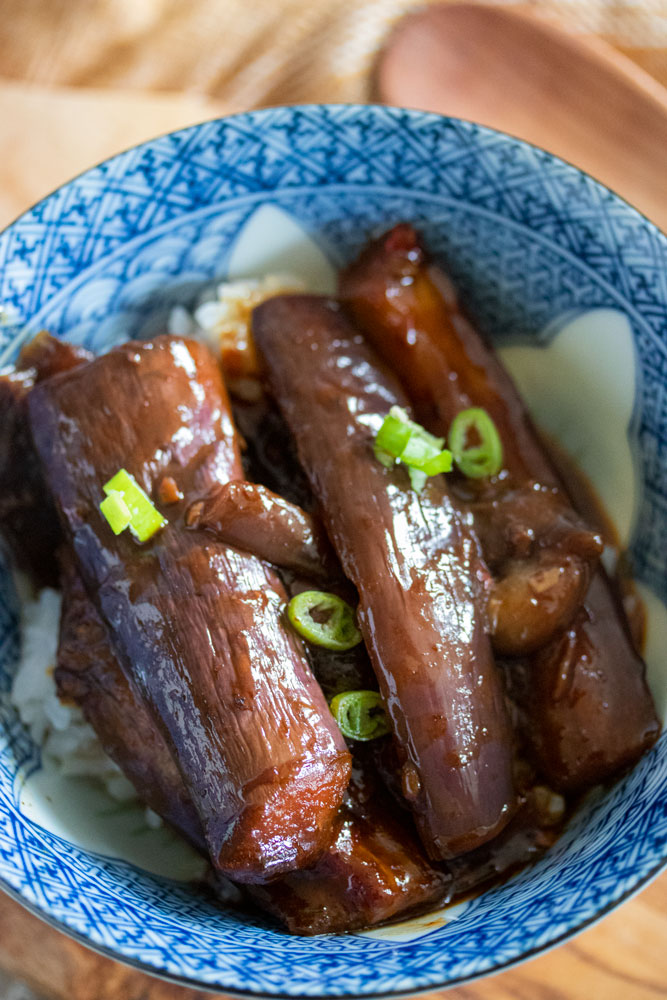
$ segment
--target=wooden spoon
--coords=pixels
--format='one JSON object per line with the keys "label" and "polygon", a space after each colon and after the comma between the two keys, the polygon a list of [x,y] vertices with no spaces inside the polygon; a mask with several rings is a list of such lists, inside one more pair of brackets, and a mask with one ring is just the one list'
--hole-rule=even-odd
{"label": "wooden spoon", "polygon": [[536,144],[574,163],[619,193],[663,229],[667,231],[667,91],[630,60],[600,40],[571,35],[547,20],[528,13],[523,9],[471,3],[435,5],[403,19],[395,29],[377,63],[374,81],[378,98],[386,103],[434,111],[486,124]]}

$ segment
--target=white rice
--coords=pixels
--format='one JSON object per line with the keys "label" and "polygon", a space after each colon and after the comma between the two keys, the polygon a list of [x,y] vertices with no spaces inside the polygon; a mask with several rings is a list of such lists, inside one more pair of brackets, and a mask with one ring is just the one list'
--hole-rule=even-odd
{"label": "white rice", "polygon": [[[86,721],[79,706],[62,703],[57,695],[54,677],[62,599],[57,591],[45,587],[37,596],[31,596],[23,581],[18,583],[17,590],[23,597],[21,608],[21,653],[10,696],[11,701],[36,744],[41,748],[42,759],[63,776],[89,778],[99,781],[114,800],[124,802],[137,801],[135,789],[104,751],[93,729]],[[145,823],[150,827],[160,826],[162,820],[148,808]]]}
{"label": "white rice", "polygon": [[252,376],[254,355],[250,325],[251,311],[266,299],[281,293],[305,291],[305,286],[302,280],[292,275],[284,274],[270,274],[262,277],[223,282],[205,292],[192,314],[180,305],[172,308],[168,321],[168,332],[176,336],[192,336],[205,342],[216,356],[224,356],[225,352],[232,349],[247,357],[248,368],[244,374]]}

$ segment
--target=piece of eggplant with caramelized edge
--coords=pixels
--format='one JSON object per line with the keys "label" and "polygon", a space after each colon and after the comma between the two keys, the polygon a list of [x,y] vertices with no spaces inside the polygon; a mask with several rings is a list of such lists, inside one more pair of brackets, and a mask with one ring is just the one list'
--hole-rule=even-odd
{"label": "piece of eggplant with caramelized edge", "polygon": [[340,572],[334,555],[322,527],[312,515],[260,484],[232,480],[224,485],[216,486],[204,497],[192,504],[186,512],[186,523],[188,527],[206,531],[218,540],[253,554],[276,566],[310,579],[330,583],[340,578]]}
{"label": "piece of eggplant with caramelized edge", "polygon": [[[374,925],[440,901],[451,879],[430,867],[413,835],[392,815],[395,811],[365,761],[356,763],[353,779],[335,822],[334,838],[313,868],[285,875],[266,886],[245,886],[257,904],[278,917],[293,934],[337,933]],[[117,761],[144,801],[200,850],[205,848],[197,813],[162,735],[148,713],[136,688],[127,680],[112,652],[105,628],[85,592],[70,559],[64,562],[62,583],[64,603],[56,677],[59,695],[80,705],[111,758]]]}
{"label": "piece of eggplant with caramelized edge", "polygon": [[[35,387],[28,397],[31,429],[50,491],[54,498],[86,589],[106,626],[123,669],[137,687],[163,733],[199,815],[213,865],[236,881],[263,881],[311,863],[326,849],[349,776],[350,756],[307,663],[300,640],[282,622],[286,591],[273,569],[259,559],[185,528],[183,517],[186,507],[216,484],[243,478],[237,438],[217,364],[203,344],[160,336],[152,341],[123,345],[79,368]],[[163,508],[169,523],[142,546],[127,531],[116,537],[99,510],[103,486],[121,468],[127,468],[149,497],[156,498],[165,479],[173,480],[184,499]]]}
{"label": "piece of eggplant with caramelized edge", "polygon": [[27,397],[34,384],[59,372],[73,368],[92,357],[86,350],[41,332],[20,353],[15,367],[0,370],[0,534],[6,542],[17,567],[27,573],[36,586],[57,586],[59,571],[55,556],[61,537],[57,514],[46,489],[38,458],[34,449],[27,417]]}
{"label": "piece of eggplant with caramelized edge", "polygon": [[333,843],[312,869],[292,873],[268,885],[248,887],[250,896],[259,906],[275,916],[294,934],[305,935],[347,932],[384,923],[399,916],[403,919],[434,906],[447,897],[452,880],[448,873],[434,868],[429,864],[413,831],[403,817],[396,817],[392,801],[366,764],[355,761],[351,782],[338,818],[338,829]]}
{"label": "piece of eggplant with caramelized edge", "polygon": [[494,836],[509,820],[514,804],[511,765],[512,750],[500,679],[485,630],[483,582],[486,573],[475,537],[449,501],[443,477],[432,478],[419,496],[411,487],[403,469],[388,469],[374,458],[374,436],[391,406],[408,406],[398,382],[344,317],[336,303],[316,296],[281,296],[261,304],[253,313],[253,332],[273,394],[294,437],[299,457],[320,507],[322,519],[345,573],[359,592],[358,618],[399,749],[404,793],[411,805],[423,843],[432,858],[445,858],[472,848]]}
{"label": "piece of eggplant with caramelized edge", "polygon": [[[433,433],[446,436],[455,414],[471,406],[485,408],[500,433],[504,453],[502,474],[490,480],[458,480],[459,495],[472,512],[486,558],[506,586],[489,609],[497,622],[499,599],[506,604],[504,652],[532,654],[509,669],[521,674],[522,682],[513,684],[524,709],[527,738],[545,775],[559,789],[579,790],[609,777],[638,758],[656,740],[660,728],[645,677],[645,667],[632,642],[629,628],[603,569],[595,564],[601,540],[572,510],[567,491],[540,440],[511,379],[498,358],[461,311],[451,280],[429,259],[414,228],[403,223],[368,246],[340,277],[340,293],[346,308],[378,352],[399,376],[415,407],[418,419]],[[538,613],[543,607],[552,632],[549,643]],[[532,598],[528,604],[518,599],[522,590]],[[577,598],[583,580],[585,594]]]}

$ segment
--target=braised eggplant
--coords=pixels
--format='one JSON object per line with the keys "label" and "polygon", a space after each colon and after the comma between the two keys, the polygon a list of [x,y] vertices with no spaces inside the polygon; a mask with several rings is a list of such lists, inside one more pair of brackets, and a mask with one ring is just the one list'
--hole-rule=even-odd
{"label": "braised eggplant", "polygon": [[[419,914],[495,883],[542,854],[555,841],[579,793],[635,762],[657,737],[659,724],[618,594],[599,563],[604,541],[552,460],[499,359],[466,319],[451,282],[429,258],[413,228],[403,224],[370,245],[341,276],[339,301],[306,295],[278,296],[257,307],[252,329],[264,376],[230,407],[217,363],[202,344],[170,336],[123,345],[98,359],[43,333],[23,349],[16,367],[0,373],[0,531],[37,584],[61,582],[63,605],[55,682],[61,699],[76,703],[144,801],[212,861],[216,887],[230,877],[250,900],[297,934],[339,933]],[[491,475],[412,473],[400,459],[385,455],[375,439],[388,414],[400,415],[418,435],[447,437],[456,414],[472,406],[486,415],[502,438],[503,460]],[[348,647],[334,652],[293,614],[300,593],[317,587],[331,606],[354,605],[358,626]],[[100,508],[106,485],[121,470],[143,494],[155,520],[149,533],[139,536],[131,516],[118,525]],[[340,713],[340,695],[376,706],[391,734],[362,743]]]}
{"label": "braised eggplant", "polygon": [[71,556],[65,548],[60,558],[63,602],[55,677],[57,691],[62,701],[77,704],[95,731],[105,751],[119,766],[134,786],[140,799],[201,851],[205,851],[205,842],[199,818],[161,730],[146,707],[136,686],[123,670],[115,654],[105,625],[87,594]]}
{"label": "braised eggplant", "polygon": [[[184,528],[183,510],[212,486],[242,477],[238,443],[216,361],[201,344],[160,336],[151,342],[127,344],[77,369],[39,385],[28,395],[31,429],[47,479],[86,589],[107,628],[123,670],[137,687],[163,733],[198,812],[212,861],[223,873],[239,881],[264,881],[312,862],[327,847],[349,775],[350,756],[310,670],[299,639],[285,627],[281,616],[287,595],[273,568],[256,558]],[[142,547],[127,533],[115,536],[99,511],[103,485],[125,465],[149,497],[156,496],[164,479],[173,479],[184,500],[163,507],[169,524]]]}
{"label": "braised eggplant", "polygon": [[349,311],[379,353],[398,372],[420,419],[431,432],[445,435],[458,412],[474,405],[490,414],[501,436],[504,456],[502,473],[489,481],[459,481],[460,501],[472,511],[486,557],[500,575],[500,588],[491,602],[492,619],[502,622],[501,652],[531,654],[528,660],[509,667],[510,679],[524,710],[526,735],[544,774],[559,789],[579,790],[609,777],[636,759],[654,743],[660,728],[646,680],[644,663],[634,647],[628,626],[603,569],[596,565],[602,540],[573,510],[565,486],[549,458],[512,381],[495,354],[462,312],[452,282],[429,258],[413,228],[403,223],[370,245],[341,276],[340,293]]}
{"label": "braised eggplant", "polygon": [[253,316],[255,342],[265,362],[271,389],[296,442],[298,456],[320,505],[323,521],[343,568],[359,594],[358,617],[401,756],[404,791],[414,812],[419,832],[430,858],[443,858],[470,849],[494,836],[510,818],[514,803],[511,769],[511,740],[499,677],[485,629],[483,582],[485,574],[476,539],[450,502],[442,476],[432,480],[419,497],[410,487],[404,472],[386,468],[373,458],[373,435],[392,406],[408,406],[396,378],[380,364],[370,348],[348,323],[335,302],[314,296],[281,296],[259,305]]}
{"label": "braised eggplant", "polygon": [[55,555],[61,536],[56,512],[47,490],[32,440],[27,417],[27,397],[34,384],[59,372],[73,368],[92,357],[87,351],[42,332],[23,349],[15,366],[0,371],[0,535],[4,538],[19,569],[27,573],[37,586],[57,586],[59,571]]}

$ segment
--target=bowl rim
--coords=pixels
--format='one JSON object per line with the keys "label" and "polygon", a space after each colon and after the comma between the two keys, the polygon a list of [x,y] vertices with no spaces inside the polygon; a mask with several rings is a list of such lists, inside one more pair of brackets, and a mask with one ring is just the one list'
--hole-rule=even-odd
{"label": "bowl rim", "polygon": [[[408,114],[413,118],[471,126],[480,133],[510,140],[569,168],[588,180],[595,188],[612,196],[653,231],[667,248],[667,233],[619,193],[570,161],[512,133],[481,124],[473,120],[407,106],[388,105],[375,102],[307,102],[266,106],[203,119],[187,126],[162,132],[127,147],[90,165],[62,182],[19,214],[0,230],[1,237],[37,209],[74,183],[101,167],[112,164],[128,154],[173,136],[187,136],[206,126],[254,118],[267,118],[285,111],[309,111],[322,110],[334,112],[345,109],[373,115],[379,112],[398,115]],[[357,994],[349,992],[306,993],[307,1000],[330,1000],[334,995],[350,999],[359,996],[366,1000],[380,1000],[415,996],[448,989],[501,973],[552,950],[601,921],[614,910],[642,891],[667,868],[667,845],[666,841],[661,860],[617,898],[607,903],[593,915],[568,928],[547,944],[535,946],[490,968],[413,988]],[[216,995],[221,991],[233,997],[255,997],[261,1000],[295,1000],[295,994],[248,989],[212,983],[160,969],[143,960],[127,956],[89,938],[25,897],[0,875],[0,889],[18,904],[51,927],[85,947],[103,956],[156,979]],[[663,735],[667,733],[667,725],[663,725]],[[334,938],[340,935],[322,935]]]}
{"label": "bowl rim", "polygon": [[[605,905],[595,916],[568,930],[554,940],[543,946],[537,946],[493,968],[413,989],[359,993],[336,993],[306,994],[307,1000],[329,1000],[338,996],[347,1000],[395,1000],[447,990],[486,978],[498,975],[526,962],[535,959],[556,949],[581,933],[598,924],[613,911],[640,893],[662,873],[667,869],[667,856],[635,885],[616,900]],[[220,988],[200,980],[163,971],[137,959],[120,955],[111,948],[94,942],[24,899],[16,890],[0,878],[0,889],[14,901],[44,923],[84,947],[102,956],[155,979],[219,996]],[[295,1000],[295,994],[249,990],[224,986],[223,993],[233,997],[263,1000]],[[323,935],[332,939],[340,935]]]}
{"label": "bowl rim", "polygon": [[402,113],[407,112],[412,116],[472,126],[481,132],[507,138],[565,165],[589,180],[600,189],[609,192],[667,241],[667,230],[663,230],[640,209],[635,206],[617,191],[571,161],[513,133],[482,124],[472,119],[429,111],[410,105],[394,105],[371,101],[367,103],[355,102],[325,102],[298,102],[257,107],[208,118],[186,126],[157,133],[140,142],[131,144],[77,172],[56,186],[22,211],[0,229],[0,237],[31,212],[49,200],[56,194],[91,172],[105,165],[112,163],[134,151],[174,135],[186,135],[199,129],[203,126],[242,119],[252,115],[268,115],[286,110],[305,111],[319,109],[335,111],[341,109],[366,110],[373,114],[378,111]]}

